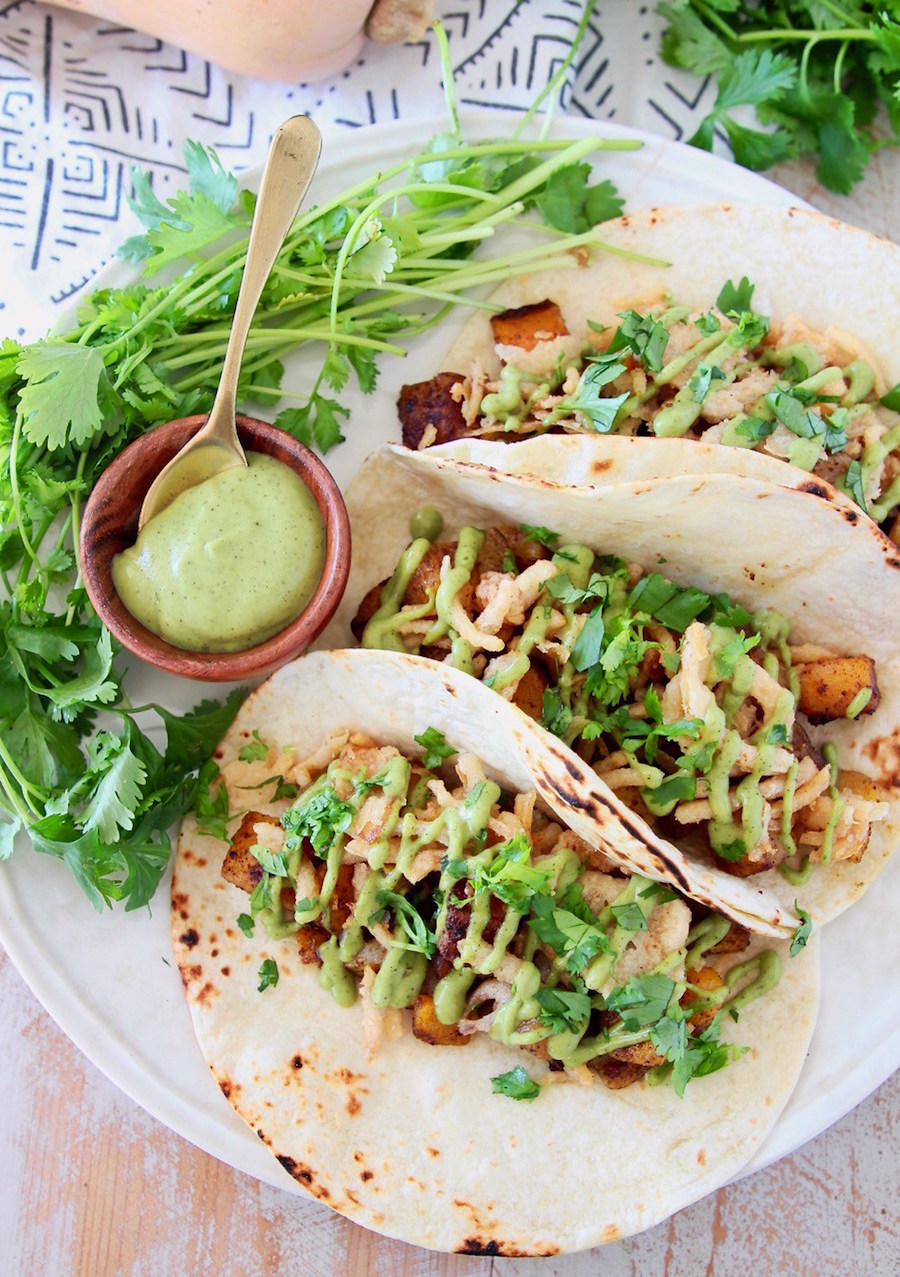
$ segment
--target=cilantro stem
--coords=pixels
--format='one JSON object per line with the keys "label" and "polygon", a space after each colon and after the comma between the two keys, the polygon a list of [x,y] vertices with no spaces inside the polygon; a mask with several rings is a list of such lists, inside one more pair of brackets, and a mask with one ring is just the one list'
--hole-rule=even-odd
{"label": "cilantro stem", "polygon": [[1,737],[0,740],[0,761],[6,772],[0,772],[0,780],[17,812],[24,819],[28,819],[25,809],[16,801],[15,794],[7,783],[7,773],[13,777],[31,815],[36,817],[41,815],[41,809],[31,801],[29,794],[35,794],[39,801],[42,795],[39,788],[31,783],[21,771],[9,752]]}
{"label": "cilantro stem", "polygon": [[[572,38],[568,52],[560,66],[526,111],[516,131],[517,138],[534,117],[543,102],[549,97],[553,97],[561,87],[578,49],[594,9],[595,0],[586,0],[575,34]],[[545,129],[549,124],[549,112],[545,125]]]}
{"label": "cilantro stem", "polygon": [[450,127],[449,131],[456,137],[460,138],[460,126],[449,43],[443,24],[438,20],[433,23],[433,28],[437,42],[446,110]]}
{"label": "cilantro stem", "polygon": [[18,477],[18,447],[21,439],[22,423],[21,414],[17,413],[13,430],[9,466],[9,476],[13,507],[17,529],[26,553],[36,567],[38,562],[35,550],[26,531],[24,515],[21,502]]}
{"label": "cilantro stem", "polygon": [[837,40],[853,42],[876,42],[877,38],[874,33],[863,28],[849,27],[851,28],[821,30],[792,28],[772,29],[756,32],[746,32],[731,36],[735,41],[742,44],[757,43],[789,42],[808,41],[814,43]]}

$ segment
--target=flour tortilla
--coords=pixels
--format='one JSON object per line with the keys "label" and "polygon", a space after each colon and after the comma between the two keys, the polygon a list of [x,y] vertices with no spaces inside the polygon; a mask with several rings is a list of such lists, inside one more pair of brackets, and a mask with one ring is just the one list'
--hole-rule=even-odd
{"label": "flour tortilla", "polygon": [[[464,1048],[432,1047],[405,1033],[398,1041],[384,1042],[372,1062],[365,1057],[360,1005],[342,1010],[318,984],[316,969],[301,964],[291,940],[270,941],[260,925],[246,938],[234,921],[247,907],[247,896],[219,876],[224,844],[201,834],[190,816],[182,826],[172,887],[174,945],[200,1047],[221,1090],[292,1176],[317,1198],[358,1223],[418,1245],[477,1254],[540,1255],[588,1248],[649,1227],[731,1179],[760,1146],[793,1089],[808,1046],[818,1002],[818,959],[814,941],[794,960],[781,945],[784,975],[773,993],[749,1005],[724,1032],[752,1049],[721,1072],[690,1083],[682,1100],[669,1087],[638,1084],[620,1092],[566,1083],[547,1087],[533,1104],[491,1094],[490,1078],[530,1059],[481,1036]],[[462,750],[477,752],[490,774],[514,791],[533,789],[543,745],[533,726],[502,700],[463,674],[415,657],[359,650],[315,653],[283,668],[248,697],[217,753],[219,763],[229,763],[257,730],[262,739],[307,755],[333,730],[349,727],[412,751],[414,735],[433,725]],[[279,983],[259,994],[257,970],[268,957],[278,963]]]}
{"label": "flour tortilla", "polygon": [[[749,924],[774,934],[796,926],[795,899],[820,924],[839,914],[868,889],[900,839],[900,552],[856,509],[838,505],[810,491],[788,489],[750,477],[731,475],[679,476],[591,489],[561,487],[540,480],[509,476],[437,455],[390,445],[368,459],[345,494],[354,537],[354,555],[346,594],[322,646],[346,646],[353,641],[349,624],[367,590],[390,575],[410,537],[409,518],[421,505],[432,504],[445,516],[445,535],[452,538],[464,524],[528,523],[553,528],[565,542],[580,542],[711,593],[725,592],[752,610],[775,609],[792,619],[791,641],[820,643],[839,654],[863,653],[875,659],[883,700],[874,715],[808,730],[814,742],[834,741],[840,765],[872,776],[890,792],[890,817],[873,827],[869,846],[860,863],[838,862],[817,870],[803,887],[795,887],[774,869],[740,880],[718,867],[711,853],[688,852],[656,835],[645,821],[631,812],[573,752],[547,733],[545,787],[557,790],[563,803],[575,784],[583,802],[570,819],[579,832],[625,864],[714,905],[727,915],[756,919]],[[557,440],[539,440],[550,461]]]}
{"label": "flour tortilla", "polygon": [[[900,310],[900,246],[812,211],[723,204],[704,204],[646,210],[603,225],[603,239],[611,246],[664,260],[664,267],[601,253],[586,267],[520,276],[502,285],[490,299],[507,308],[549,298],[559,303],[570,333],[586,333],[588,320],[615,328],[619,313],[666,288],[678,303],[704,310],[710,308],[726,280],[747,277],[754,284],[753,307],[781,321],[794,314],[815,330],[839,329],[859,343],[875,370],[878,394],[900,381],[900,347],[893,318]],[[839,502],[852,506],[850,499],[817,477],[765,452],[676,438],[650,439],[611,435],[554,436],[554,451],[541,450],[535,440],[509,443],[468,438],[438,447],[435,452],[521,474],[534,474],[554,482],[595,485],[633,481],[681,473],[737,473],[793,487],[818,486]],[[443,369],[465,373],[476,358],[492,376],[500,370],[486,311],[475,312],[443,361]]]}

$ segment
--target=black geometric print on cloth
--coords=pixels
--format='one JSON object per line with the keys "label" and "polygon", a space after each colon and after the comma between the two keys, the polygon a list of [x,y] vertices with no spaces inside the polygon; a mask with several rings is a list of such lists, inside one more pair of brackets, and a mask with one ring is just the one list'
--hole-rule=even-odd
{"label": "black geometric print on cloth", "polygon": [[[715,97],[715,85],[711,76],[698,81],[694,76],[666,65],[659,55],[659,40],[664,24],[654,4],[629,4],[628,21],[616,23],[614,40],[607,39],[609,6],[600,6],[598,15],[590,20],[579,55],[567,108],[588,118],[613,119],[620,123],[648,129],[675,140],[684,140],[695,131],[700,120],[711,108]],[[635,118],[636,99],[641,103],[640,119]]]}
{"label": "black geometric print on cloth", "polygon": [[[407,46],[367,46],[351,66],[329,80],[315,83],[269,84],[235,75],[152,37],[87,16],[25,0],[0,1],[0,259],[12,266],[0,274],[0,319],[20,312],[31,329],[52,320],[52,311],[79,291],[132,228],[133,219],[125,201],[133,164],[147,170],[161,199],[179,187],[183,176],[182,144],[189,137],[217,149],[227,166],[237,171],[261,159],[269,136],[286,115],[308,111],[324,126],[355,127],[442,112],[443,101],[434,36]],[[583,7],[580,0],[437,0],[436,8],[449,36],[458,99],[463,107],[518,109],[528,106],[566,56]],[[661,23],[653,5],[605,0],[590,24],[562,106],[576,114],[646,126],[676,138],[690,130],[705,90],[693,78],[666,70],[661,80],[657,49]]]}

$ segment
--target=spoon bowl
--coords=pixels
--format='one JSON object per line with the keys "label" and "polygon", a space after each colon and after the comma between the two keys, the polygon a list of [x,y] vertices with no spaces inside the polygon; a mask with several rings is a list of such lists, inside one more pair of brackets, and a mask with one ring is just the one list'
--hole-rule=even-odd
{"label": "spoon bowl", "polygon": [[298,475],[315,500],[325,528],[326,543],[323,570],[313,594],[301,613],[271,638],[239,652],[195,652],[178,648],[151,632],[128,611],[115,589],[112,573],[113,558],[136,541],[140,508],[154,479],[183,446],[195,437],[207,418],[201,414],[160,425],[128,446],[106,469],[92,491],[83,514],[79,543],[82,574],[89,598],[101,620],[120,643],[144,661],[179,676],[207,681],[237,681],[264,676],[305,650],[328,624],[344,594],[350,565],[350,526],[339,486],[322,462],[307,447],[267,422],[238,414],[236,419],[239,441],[247,451],[266,454],[287,465]]}

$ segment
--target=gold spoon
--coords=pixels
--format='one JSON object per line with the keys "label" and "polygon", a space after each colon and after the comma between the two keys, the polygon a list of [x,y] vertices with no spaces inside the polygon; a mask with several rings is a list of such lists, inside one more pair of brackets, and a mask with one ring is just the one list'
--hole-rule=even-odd
{"label": "gold spoon", "polygon": [[205,424],[160,472],[147,492],[139,514],[139,529],[184,491],[228,468],[248,464],[237,434],[235,419],[237,385],[246,339],[263,288],[286,235],[313,178],[321,151],[321,134],[312,120],[305,116],[294,116],[283,123],[274,135],[266,161],[250,235],[245,266],[221,375],[212,409]]}

